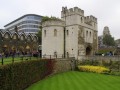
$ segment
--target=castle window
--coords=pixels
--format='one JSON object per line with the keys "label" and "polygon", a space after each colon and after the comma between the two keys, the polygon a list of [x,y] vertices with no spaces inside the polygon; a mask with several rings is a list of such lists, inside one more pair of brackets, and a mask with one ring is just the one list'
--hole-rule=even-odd
{"label": "castle window", "polygon": [[57,36],[57,31],[58,30],[54,29],[54,36]]}
{"label": "castle window", "polygon": [[81,23],[83,23],[83,18],[81,16]]}
{"label": "castle window", "polygon": [[86,37],[88,37],[88,31],[86,31]]}
{"label": "castle window", "polygon": [[91,31],[90,33],[90,38],[91,36]]}
{"label": "castle window", "polygon": [[69,35],[69,31],[67,29],[67,37]]}
{"label": "castle window", "polygon": [[69,58],[69,53],[67,51],[67,58]]}
{"label": "castle window", "polygon": [[46,37],[46,30],[44,30],[44,37]]}

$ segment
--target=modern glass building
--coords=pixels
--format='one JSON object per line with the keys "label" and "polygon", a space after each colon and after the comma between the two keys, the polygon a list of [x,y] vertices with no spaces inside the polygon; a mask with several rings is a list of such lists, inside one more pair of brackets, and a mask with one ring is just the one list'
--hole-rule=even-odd
{"label": "modern glass building", "polygon": [[9,30],[11,33],[15,32],[16,29],[18,33],[20,33],[24,32],[26,34],[30,34],[28,33],[34,34],[36,33],[40,30],[39,26],[40,28],[40,23],[42,19],[42,16],[34,14],[27,14],[11,22],[4,26],[5,28],[5,30]]}

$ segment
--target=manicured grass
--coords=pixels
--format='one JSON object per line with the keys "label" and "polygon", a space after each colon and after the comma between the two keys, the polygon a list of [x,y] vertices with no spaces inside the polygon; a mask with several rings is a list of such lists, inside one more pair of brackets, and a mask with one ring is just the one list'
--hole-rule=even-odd
{"label": "manicured grass", "polygon": [[[22,57],[14,57],[14,62],[22,62],[20,61],[30,60],[31,59],[32,60],[36,60],[38,58],[36,57],[30,57],[32,58],[28,57],[23,57],[23,60],[22,59]],[[5,58],[4,56],[3,60],[4,64],[7,64],[12,63],[13,58],[11,57],[9,57]],[[0,58],[0,66],[2,63],[2,58]]]}
{"label": "manicured grass", "polygon": [[32,85],[28,88],[25,90],[120,90],[120,77],[116,76],[107,75],[92,73],[83,72],[71,71],[72,72],[68,72],[55,75],[42,80]]}

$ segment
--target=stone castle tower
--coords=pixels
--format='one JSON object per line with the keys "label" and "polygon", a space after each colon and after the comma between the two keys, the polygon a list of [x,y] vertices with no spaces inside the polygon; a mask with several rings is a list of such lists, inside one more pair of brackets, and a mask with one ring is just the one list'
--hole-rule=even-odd
{"label": "stone castle tower", "polygon": [[61,16],[61,20],[53,20],[47,21],[42,24],[43,29],[42,30],[42,55],[62,55],[66,57],[74,56],[76,59],[80,59],[82,57],[86,55],[93,55],[96,51],[97,53],[97,32],[98,34],[97,27],[97,18],[91,15],[92,16],[84,16],[84,11],[77,7],[71,8],[72,9],[67,9],[67,7],[62,7]]}
{"label": "stone castle tower", "polygon": [[106,35],[110,35],[110,31],[108,26],[105,26],[103,32],[103,37]]}

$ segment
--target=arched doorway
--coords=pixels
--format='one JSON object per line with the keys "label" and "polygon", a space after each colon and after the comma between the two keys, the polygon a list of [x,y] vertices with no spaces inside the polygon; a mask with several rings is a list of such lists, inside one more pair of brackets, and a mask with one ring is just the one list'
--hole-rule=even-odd
{"label": "arched doorway", "polygon": [[92,46],[88,46],[86,49],[86,55],[91,55],[92,48],[90,47]]}

